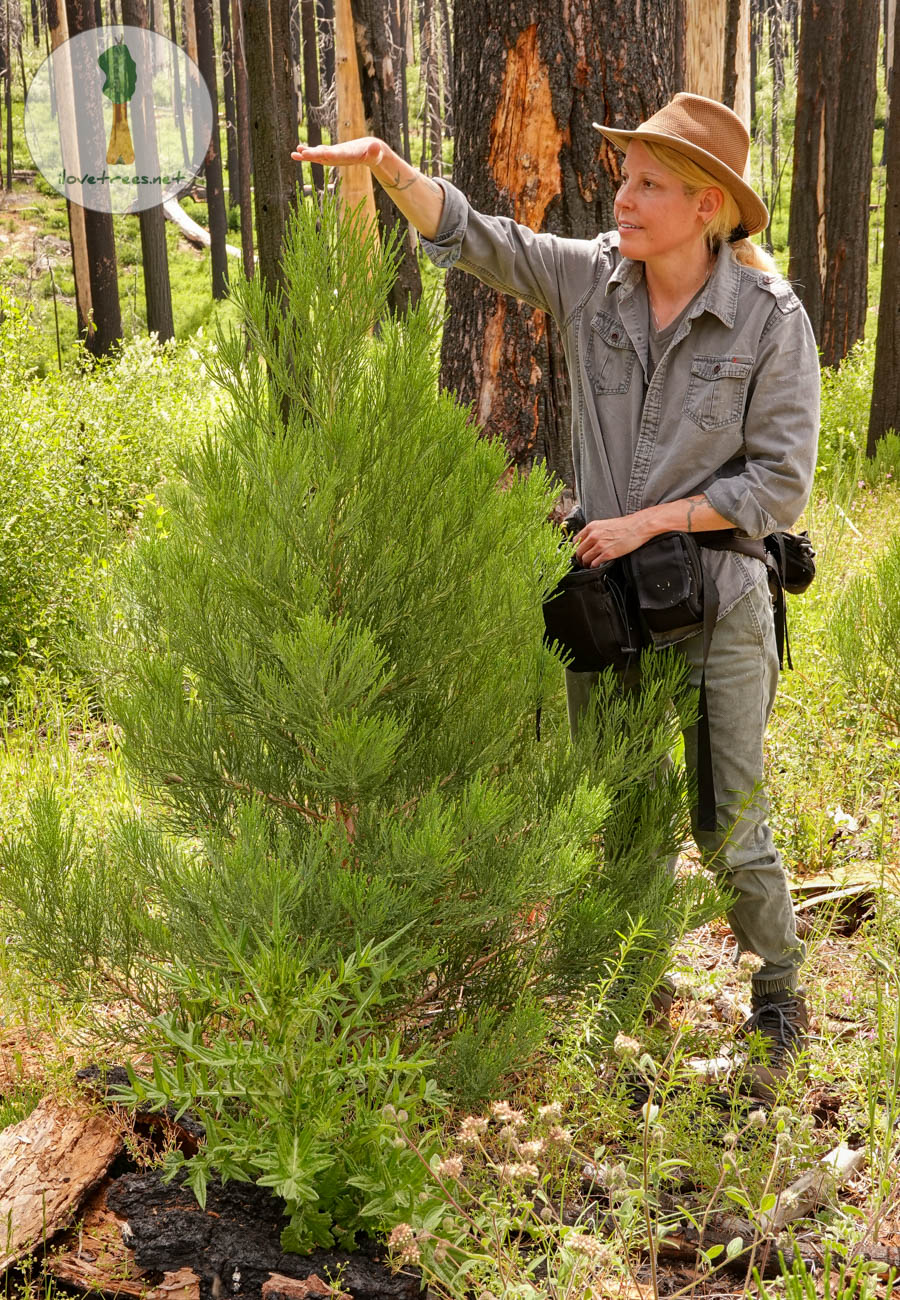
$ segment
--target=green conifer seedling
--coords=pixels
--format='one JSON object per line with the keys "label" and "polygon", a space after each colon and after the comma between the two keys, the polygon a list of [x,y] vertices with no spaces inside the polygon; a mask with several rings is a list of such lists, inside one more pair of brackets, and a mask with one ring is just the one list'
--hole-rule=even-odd
{"label": "green conifer seedling", "polygon": [[[235,289],[244,328],[219,340],[213,376],[231,395],[231,415],[184,459],[165,495],[165,527],[147,530],[116,574],[94,645],[102,703],[119,725],[125,757],[150,799],[145,816],[122,823],[89,850],[43,802],[26,838],[6,852],[5,900],[18,948],[32,969],[63,982],[71,996],[118,999],[111,1033],[154,1048],[157,1070],[135,1093],[201,1111],[208,1139],[190,1174],[199,1192],[209,1171],[264,1181],[287,1199],[295,1248],[350,1235],[358,1223],[401,1213],[417,1177],[380,1117],[385,1102],[410,1112],[427,1097],[426,1074],[462,1095],[491,1092],[504,1071],[521,1065],[580,993],[610,970],[624,933],[641,932],[615,995],[626,998],[658,974],[683,911],[664,861],[686,830],[682,783],[659,773],[677,726],[669,698],[680,690],[677,669],[659,659],[642,693],[625,698],[607,681],[598,697],[595,721],[572,746],[559,711],[560,664],[541,644],[541,602],[570,561],[547,518],[557,489],[543,468],[511,476],[504,446],[480,436],[465,410],[437,386],[436,322],[426,305],[397,320],[384,313],[396,259],[328,203],[300,205],[286,240],[283,301],[269,301],[259,280]],[[535,739],[535,706],[547,703],[543,740]],[[69,896],[82,911],[68,922]]]}

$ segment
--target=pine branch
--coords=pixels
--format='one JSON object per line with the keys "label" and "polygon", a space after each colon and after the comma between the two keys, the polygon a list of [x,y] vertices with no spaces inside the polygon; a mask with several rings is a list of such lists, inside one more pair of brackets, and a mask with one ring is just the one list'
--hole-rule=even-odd
{"label": "pine branch", "polygon": [[[290,799],[260,790],[249,785],[221,775],[218,779],[227,787],[236,791],[300,814],[309,820],[320,823],[326,823],[331,820],[328,816]],[[170,772],[162,778],[164,784],[181,786],[188,784],[184,778]]]}

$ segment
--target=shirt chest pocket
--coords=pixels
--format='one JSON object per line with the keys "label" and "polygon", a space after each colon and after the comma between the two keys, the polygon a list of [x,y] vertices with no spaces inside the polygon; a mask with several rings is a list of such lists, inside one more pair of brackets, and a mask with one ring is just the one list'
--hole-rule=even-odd
{"label": "shirt chest pocket", "polygon": [[692,359],[690,376],[683,403],[683,411],[704,430],[713,431],[739,422],[742,418],[753,361],[753,357],[698,355]]}
{"label": "shirt chest pocket", "polygon": [[592,318],[585,362],[586,371],[594,394],[623,394],[628,392],[631,385],[636,355],[621,321],[610,314],[600,311]]}

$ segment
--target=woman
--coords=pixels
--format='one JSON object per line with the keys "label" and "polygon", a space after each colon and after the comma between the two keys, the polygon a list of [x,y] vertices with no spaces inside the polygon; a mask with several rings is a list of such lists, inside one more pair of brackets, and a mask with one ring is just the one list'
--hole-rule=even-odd
{"label": "woman", "polygon": [[[477,213],[450,183],[424,177],[379,140],[368,138],[331,147],[297,148],[294,159],[339,165],[365,163],[422,236],[426,252],[439,267],[455,266],[554,315],[563,339],[571,379],[576,492],[586,523],[575,539],[581,563],[595,565],[629,553],[663,532],[731,531],[748,540],[794,524],[804,507],[812,484],[818,431],[819,369],[815,342],[804,309],[769,257],[747,238],[767,226],[767,208],[742,178],[749,150],[749,134],[735,113],[710,99],[683,93],[633,131],[595,127],[625,154],[615,206],[617,230],[588,241],[537,234],[511,220]],[[766,1095],[785,1077],[790,1058],[804,1043],[809,1018],[797,975],[803,956],[782,864],[767,824],[768,805],[763,792],[763,736],[777,688],[778,665],[764,562],[735,550],[702,550],[704,578],[719,594],[718,618],[704,668],[714,790],[716,831],[702,830],[695,812],[694,833],[706,862],[725,872],[736,897],[728,917],[741,950],[757,954],[761,964],[753,979],[753,1014],[741,1032],[760,1031],[768,1046],[768,1063],[750,1066],[752,1089]],[[569,719],[576,728],[597,675],[568,672]],[[704,637],[695,635],[678,643],[697,685],[703,671]],[[696,771],[697,739],[695,727],[685,733],[687,767]]]}

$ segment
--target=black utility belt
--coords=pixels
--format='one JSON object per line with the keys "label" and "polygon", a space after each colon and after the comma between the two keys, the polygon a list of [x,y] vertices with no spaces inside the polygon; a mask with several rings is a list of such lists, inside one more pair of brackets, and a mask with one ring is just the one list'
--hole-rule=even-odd
{"label": "black utility belt", "polygon": [[698,534],[668,531],[624,557],[589,569],[576,561],[543,605],[546,642],[562,650],[568,668],[577,672],[600,671],[608,667],[624,670],[645,647],[653,643],[675,641],[703,631],[707,645],[718,615],[718,593],[713,582],[704,583],[700,548],[735,551],[761,559],[766,563],[775,616],[780,660],[786,636],[784,592],[803,592],[815,576],[814,552],[806,534],[775,533],[760,541],[736,537],[731,530]]}

